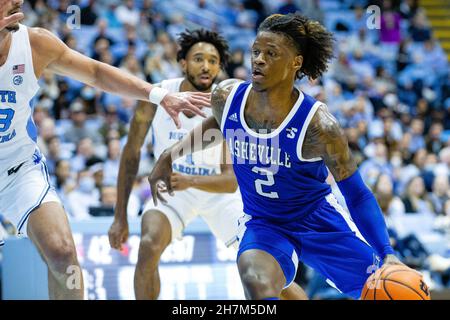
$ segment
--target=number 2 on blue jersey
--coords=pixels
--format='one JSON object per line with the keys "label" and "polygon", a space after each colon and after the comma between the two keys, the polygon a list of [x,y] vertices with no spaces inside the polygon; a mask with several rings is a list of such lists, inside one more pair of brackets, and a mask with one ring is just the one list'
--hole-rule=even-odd
{"label": "number 2 on blue jersey", "polygon": [[274,176],[273,178],[273,173],[265,169],[257,167],[252,167],[252,171],[260,175],[262,175],[266,177],[266,179],[259,179],[255,180],[255,187],[258,194],[268,198],[277,199],[279,198],[278,193],[274,191],[270,192],[267,192],[263,191],[263,186],[269,187],[274,185],[275,183]]}
{"label": "number 2 on blue jersey", "polygon": [[9,109],[0,109],[0,133],[7,131],[10,128],[11,122],[14,116],[15,112],[13,109],[7,108]]}

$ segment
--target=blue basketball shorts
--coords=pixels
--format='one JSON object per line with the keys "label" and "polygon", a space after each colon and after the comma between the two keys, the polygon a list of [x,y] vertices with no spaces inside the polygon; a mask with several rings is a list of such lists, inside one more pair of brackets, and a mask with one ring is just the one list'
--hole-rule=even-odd
{"label": "blue basketball shorts", "polygon": [[341,292],[354,298],[359,299],[363,287],[370,274],[380,267],[380,260],[375,251],[362,236],[351,218],[349,213],[340,206],[333,194],[329,194],[314,212],[297,221],[281,224],[275,221],[252,217],[248,215],[244,216],[240,222],[242,228],[238,238],[239,242],[238,260],[242,253],[248,250],[256,249],[265,251],[276,259],[283,271],[286,279],[285,287],[289,286],[295,278],[298,264],[301,261],[323,275],[329,284]]}

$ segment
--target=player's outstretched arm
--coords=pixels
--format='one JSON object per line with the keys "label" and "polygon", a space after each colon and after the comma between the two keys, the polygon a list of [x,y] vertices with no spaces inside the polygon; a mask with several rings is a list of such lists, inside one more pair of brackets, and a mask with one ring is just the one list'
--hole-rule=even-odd
{"label": "player's outstretched arm", "polygon": [[164,89],[155,87],[148,83],[128,73],[107,64],[94,60],[79,53],[66,46],[63,42],[50,32],[44,29],[38,28],[34,28],[30,30],[30,39],[32,43],[33,51],[37,52],[37,64],[35,61],[35,70],[38,76],[47,68],[57,74],[70,77],[74,79],[107,92],[116,94],[138,100],[147,101],[163,106],[179,128],[180,124],[178,116],[179,112],[186,110],[193,112],[204,117],[206,116],[199,107],[210,107],[210,93],[194,92],[186,92],[170,93]]}
{"label": "player's outstretched arm", "polygon": [[383,259],[385,263],[395,264],[400,263],[393,254],[394,252],[390,244],[387,229],[382,212],[375,198],[372,193],[363,182],[349,148],[347,139],[344,132],[338,122],[328,110],[326,106],[322,105],[318,109],[313,118],[307,130],[303,147],[303,155],[308,158],[313,157],[322,157],[337,183],[339,188],[343,195],[353,220],[364,237]]}
{"label": "player's outstretched arm", "polygon": [[234,79],[230,79],[221,82],[212,93],[211,104],[213,116],[206,119],[198,126],[194,129],[180,141],[163,152],[154,167],[149,177],[149,181],[154,203],[156,206],[158,199],[164,203],[168,203],[162,196],[158,186],[161,181],[164,184],[167,191],[171,195],[173,195],[172,178],[172,162],[179,158],[207,148],[215,146],[223,141],[223,137],[220,131],[220,125],[222,120],[222,116],[226,101],[234,84],[238,81]]}
{"label": "player's outstretched arm", "polygon": [[115,209],[114,221],[109,230],[108,234],[111,247],[116,249],[121,250],[123,244],[127,241],[128,233],[127,208],[130,194],[132,190],[137,174],[140,162],[141,148],[144,142],[156,112],[157,106],[147,102],[139,101],[132,119],[126,143],[121,154],[117,185],[117,203]]}

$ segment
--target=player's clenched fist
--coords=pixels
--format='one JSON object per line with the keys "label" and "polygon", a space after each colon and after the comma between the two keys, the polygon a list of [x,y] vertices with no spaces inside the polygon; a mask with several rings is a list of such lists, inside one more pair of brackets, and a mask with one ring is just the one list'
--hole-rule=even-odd
{"label": "player's clenched fist", "polygon": [[115,219],[108,232],[109,240],[111,247],[118,250],[122,250],[122,245],[127,241],[129,234],[129,229],[127,221],[119,220]]}
{"label": "player's clenched fist", "polygon": [[150,184],[154,204],[156,207],[158,199],[164,203],[168,202],[162,197],[160,187],[160,183],[162,182],[167,191],[171,195],[173,195],[173,191],[171,179],[172,173],[172,159],[170,151],[166,150],[162,154],[155,165],[148,179]]}

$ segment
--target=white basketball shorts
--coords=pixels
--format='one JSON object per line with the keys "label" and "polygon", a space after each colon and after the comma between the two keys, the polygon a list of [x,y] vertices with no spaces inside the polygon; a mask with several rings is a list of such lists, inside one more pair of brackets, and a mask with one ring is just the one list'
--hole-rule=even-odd
{"label": "white basketball shorts", "polygon": [[[27,236],[27,222],[30,214],[42,204],[48,202],[57,202],[62,204],[53,187],[51,186],[47,168],[44,159],[40,156],[35,155],[30,159],[0,172],[0,213],[16,227],[17,235],[22,236]],[[0,245],[3,243],[0,238]]]}
{"label": "white basketball shorts", "polygon": [[168,204],[164,204],[158,201],[158,206],[154,207],[153,200],[148,201],[144,208],[144,214],[150,210],[156,210],[161,212],[166,215],[170,223],[172,231],[172,239],[179,239],[183,236],[184,228],[198,216],[199,216],[206,222],[214,236],[223,242],[227,247],[234,246],[237,250],[238,220],[244,215],[243,206],[240,193],[236,192],[232,194],[226,193],[211,193],[192,188],[181,191],[175,191],[173,197],[165,193],[164,197],[168,202]]}

